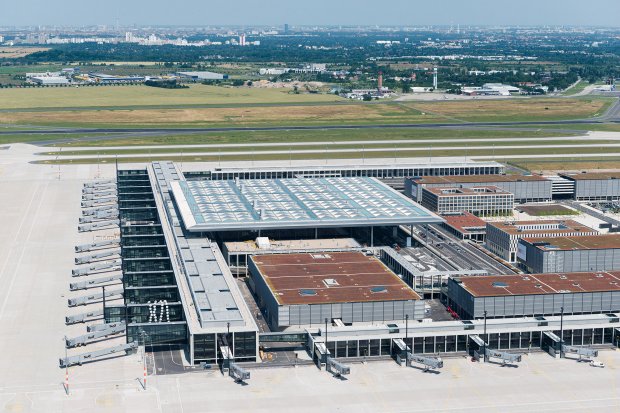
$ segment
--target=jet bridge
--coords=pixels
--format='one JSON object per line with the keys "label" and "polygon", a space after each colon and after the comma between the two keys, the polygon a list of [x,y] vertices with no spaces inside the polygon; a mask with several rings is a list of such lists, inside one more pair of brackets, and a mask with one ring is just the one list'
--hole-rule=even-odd
{"label": "jet bridge", "polygon": [[72,274],[73,277],[86,276],[97,273],[117,271],[121,270],[122,261],[119,259],[109,261],[101,262],[89,265],[81,268],[73,269]]}
{"label": "jet bridge", "polygon": [[80,282],[70,283],[70,291],[85,290],[91,288],[101,287],[100,286],[105,283],[117,281],[122,281],[123,277],[122,274],[113,275],[96,279]]}
{"label": "jet bridge", "polygon": [[119,218],[119,214],[118,210],[110,210],[79,218],[79,224],[83,224],[96,223],[101,221],[117,219]]}
{"label": "jet bridge", "polygon": [[479,360],[482,358],[484,362],[492,358],[500,360],[503,365],[510,363],[511,364],[521,362],[522,355],[507,352],[495,349],[490,349],[487,343],[477,335],[470,335],[468,344],[470,355]]}
{"label": "jet bridge", "polygon": [[[71,307],[86,305],[103,298],[103,293],[97,293],[89,295],[75,298],[68,299],[68,306]],[[115,290],[111,291],[105,290],[105,298],[114,297],[122,297],[125,290],[119,289],[121,290]]]}
{"label": "jet bridge", "polygon": [[114,220],[95,222],[97,223],[82,224],[78,226],[79,232],[88,232],[106,229],[119,226],[121,220],[115,219]]}
{"label": "jet bridge", "polygon": [[88,216],[95,215],[98,213],[100,213],[112,210],[118,210],[117,206],[113,204],[109,205],[107,205],[85,209],[82,210],[82,215],[84,216]]}
{"label": "jet bridge", "polygon": [[65,340],[67,349],[68,348],[83,346],[88,344],[91,342],[114,335],[117,335],[125,332],[125,324],[120,324],[115,327],[110,327],[106,329],[100,330],[84,335],[73,338],[66,338]]}
{"label": "jet bridge", "polygon": [[406,359],[408,367],[412,365],[412,363],[416,363],[420,364],[424,366],[424,371],[434,370],[443,368],[443,360],[438,357],[430,357],[417,354],[413,354],[408,351]]}
{"label": "jet bridge", "polygon": [[106,198],[93,200],[82,201],[81,203],[81,207],[84,208],[92,208],[101,206],[109,204],[116,204],[118,198],[114,197],[110,197]]}
{"label": "jet bridge", "polygon": [[342,363],[331,357],[327,356],[326,363],[326,370],[338,377],[348,375],[350,374],[350,367]]}
{"label": "jet bridge", "polygon": [[575,355],[579,355],[579,362],[583,358],[590,359],[594,358],[598,356],[598,351],[594,349],[588,347],[584,347],[568,345],[562,344],[562,355],[564,358],[568,354]]}
{"label": "jet bridge", "polygon": [[96,324],[88,326],[87,327],[87,332],[95,332],[105,330],[112,328],[120,327],[125,328],[125,323],[123,322],[113,322],[115,323],[110,323]]}
{"label": "jet bridge", "polygon": [[82,195],[82,201],[89,201],[94,200],[111,197],[116,198],[117,196],[117,191],[115,190],[109,190],[107,191],[101,191],[90,193],[86,193]]}
{"label": "jet bridge", "polygon": [[69,325],[86,322],[91,321],[99,317],[103,317],[103,310],[95,310],[88,312],[71,316],[66,316],[65,319],[66,324]]}
{"label": "jet bridge", "polygon": [[502,365],[511,364],[518,363],[516,362],[521,362],[522,358],[521,354],[514,354],[502,351],[490,349],[486,348],[486,358],[488,359],[492,358],[501,360]]}
{"label": "jet bridge", "polygon": [[87,182],[83,184],[84,188],[91,188],[104,185],[109,185],[111,184],[116,185],[116,180],[114,179],[109,179],[107,180],[96,180],[91,182]]}
{"label": "jet bridge", "polygon": [[101,261],[108,258],[116,256],[120,256],[121,252],[120,248],[111,249],[106,251],[96,253],[75,258],[75,265],[85,264],[89,264],[95,262]]}
{"label": "jet bridge", "polygon": [[232,361],[229,364],[229,376],[234,378],[235,382],[244,382],[250,379],[250,373],[248,370],[244,369],[236,363]]}
{"label": "jet bridge", "polygon": [[111,239],[113,240],[108,240],[86,244],[79,245],[75,247],[75,253],[86,252],[109,248],[116,247],[120,246],[120,239]]}
{"label": "jet bridge", "polygon": [[118,353],[122,353],[129,354],[137,349],[138,345],[136,341],[131,343],[125,344],[96,351],[85,353],[78,355],[59,359],[59,364],[60,368],[64,368],[75,365],[81,365],[87,362],[96,360],[97,358]]}
{"label": "jet bridge", "polygon": [[116,190],[117,186],[117,185],[113,183],[108,183],[110,184],[103,184],[94,186],[86,187],[83,188],[83,194],[91,194],[96,193],[100,191],[105,191]]}

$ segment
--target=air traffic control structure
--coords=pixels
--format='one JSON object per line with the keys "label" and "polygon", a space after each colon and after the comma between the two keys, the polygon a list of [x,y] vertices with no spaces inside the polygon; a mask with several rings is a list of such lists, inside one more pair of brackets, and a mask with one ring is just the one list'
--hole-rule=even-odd
{"label": "air traffic control structure", "polygon": [[125,304],[106,307],[106,323],[126,321],[128,341],[148,345],[177,345],[189,348],[190,363],[216,363],[231,355],[235,361],[258,361],[258,328],[222,254],[217,241],[228,239],[254,239],[261,234],[277,232],[287,239],[297,239],[310,234],[312,238],[327,231],[364,231],[372,244],[374,227],[438,223],[441,219],[374,178],[304,178],[218,181],[210,180],[187,181],[173,162],[154,162],[144,170],[118,170],[120,224]]}

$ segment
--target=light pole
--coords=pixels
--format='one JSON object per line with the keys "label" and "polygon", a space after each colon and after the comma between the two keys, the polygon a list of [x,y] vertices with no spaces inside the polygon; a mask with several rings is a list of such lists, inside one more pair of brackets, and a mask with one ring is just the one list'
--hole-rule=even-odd
{"label": "light pole", "polygon": [[[406,347],[408,346],[407,341],[408,343],[408,324],[409,314],[406,314],[405,317],[405,325],[406,323],[405,332],[405,343]],[[413,352],[413,349],[412,350]],[[407,350],[406,351],[407,353]]]}
{"label": "light pole", "polygon": [[230,336],[230,322],[227,322],[227,334],[226,338],[228,347],[228,352],[227,356],[228,360],[228,368],[230,372],[230,365],[231,351]]}
{"label": "light pole", "polygon": [[328,352],[327,345],[327,329],[328,323],[328,319],[327,317],[324,319],[325,323],[325,345],[326,353]]}
{"label": "light pole", "polygon": [[141,329],[141,333],[143,341],[143,386],[144,390],[146,390],[147,382],[147,376],[146,355],[146,334],[143,329],[142,331]]}
{"label": "light pole", "polygon": [[483,358],[486,363],[486,356],[487,336],[487,310],[484,310],[484,332],[483,334],[484,338],[483,357]]}
{"label": "light pole", "polygon": [[563,322],[564,308],[562,305],[561,309],[560,320],[560,340],[561,338],[560,345],[560,356],[562,356],[562,351],[563,341]]}

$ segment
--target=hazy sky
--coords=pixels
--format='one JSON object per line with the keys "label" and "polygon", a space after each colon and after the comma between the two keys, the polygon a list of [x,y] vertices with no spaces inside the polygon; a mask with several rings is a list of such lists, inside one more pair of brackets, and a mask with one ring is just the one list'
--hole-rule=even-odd
{"label": "hazy sky", "polygon": [[292,25],[389,25],[444,25],[455,24],[468,25],[577,25],[620,26],[620,0],[406,0],[237,0],[110,0],[88,1],[62,0],[0,0],[0,26],[41,25],[69,25],[114,24],[117,17],[122,25],[144,24],[191,25],[280,25],[286,22]]}

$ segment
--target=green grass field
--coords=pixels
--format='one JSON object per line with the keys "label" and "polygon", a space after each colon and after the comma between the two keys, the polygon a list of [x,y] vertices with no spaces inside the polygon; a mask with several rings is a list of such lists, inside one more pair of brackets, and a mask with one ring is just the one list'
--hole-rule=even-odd
{"label": "green grass field", "polygon": [[476,138],[492,140],[499,138],[512,138],[516,139],[554,137],[559,136],[570,136],[570,134],[547,131],[531,131],[452,129],[440,129],[374,128],[372,129],[310,130],[270,131],[246,131],[201,133],[157,136],[139,136],[115,139],[104,139],[99,140],[70,142],[57,145],[65,147],[76,147],[138,146],[171,145],[218,144],[257,143],[322,142],[371,141],[382,140],[403,140],[436,139],[467,139]]}
{"label": "green grass field", "polygon": [[[314,159],[319,165],[321,160],[330,159],[361,159],[378,158],[427,157],[431,160],[438,157],[468,157],[474,159],[478,156],[492,156],[494,160],[503,161],[518,159],[519,155],[555,155],[559,154],[572,155],[577,151],[582,154],[592,154],[595,159],[597,154],[603,153],[613,153],[612,151],[599,148],[583,148],[579,149],[571,148],[539,148],[531,147],[519,149],[505,149],[497,148],[493,149],[447,150],[436,148],[430,151],[427,147],[413,150],[406,150],[395,148],[371,152],[370,151],[341,153],[327,150],[312,154],[296,153],[267,154],[256,151],[250,154],[238,154],[222,155],[215,151],[209,155],[188,155],[184,153],[177,156],[150,154],[146,152],[149,156],[117,158],[119,162],[147,162],[157,160],[165,160],[191,162],[246,161],[250,162],[264,160],[287,160]],[[86,164],[99,162],[104,163],[114,162],[114,158],[105,158],[81,159],[62,156],[59,160],[40,161],[44,163],[77,163]],[[515,162],[514,163],[521,167],[521,163]],[[617,156],[620,157],[620,149]],[[536,158],[530,161],[538,161]]]}
{"label": "green grass field", "polygon": [[196,84],[187,89],[166,89],[143,86],[95,86],[83,87],[0,89],[0,109],[73,108],[102,107],[125,107],[134,106],[139,107],[226,104],[290,103],[301,102],[331,102],[344,100],[334,95],[324,94],[292,94],[290,89],[268,89],[221,87]]}
{"label": "green grass field", "polygon": [[[321,145],[310,145],[278,146],[269,145],[253,146],[251,142],[246,146],[215,148],[193,147],[136,148],[118,149],[109,149],[103,148],[74,151],[70,150],[43,152],[41,155],[58,156],[109,155],[122,155],[155,154],[174,153],[179,154],[183,153],[228,152],[246,152],[251,150],[256,152],[277,151],[309,151],[322,152],[327,151],[336,152],[345,150],[358,149],[372,150],[381,149],[398,151],[412,149],[432,151],[437,151],[442,148],[457,147],[464,147],[463,151],[470,151],[474,153],[493,144],[498,153],[505,151],[502,147],[515,145],[515,141],[498,141],[462,143],[446,142],[439,139],[432,143],[416,143],[415,139],[405,143],[391,144],[387,142],[374,142],[370,141],[364,144],[340,142]],[[533,141],[523,137],[521,144],[526,147],[522,149],[512,149],[516,152],[532,149],[549,150],[549,148],[536,148],[540,145],[549,145],[548,141],[542,140]],[[584,149],[596,149],[598,153],[613,150],[613,148],[605,149],[604,145],[611,142],[604,140],[595,140],[586,142],[592,144],[600,144],[601,148],[573,148],[573,152],[580,152]],[[552,142],[557,145],[578,145],[583,142],[579,140],[563,140]],[[556,148],[561,151],[567,148]]]}

